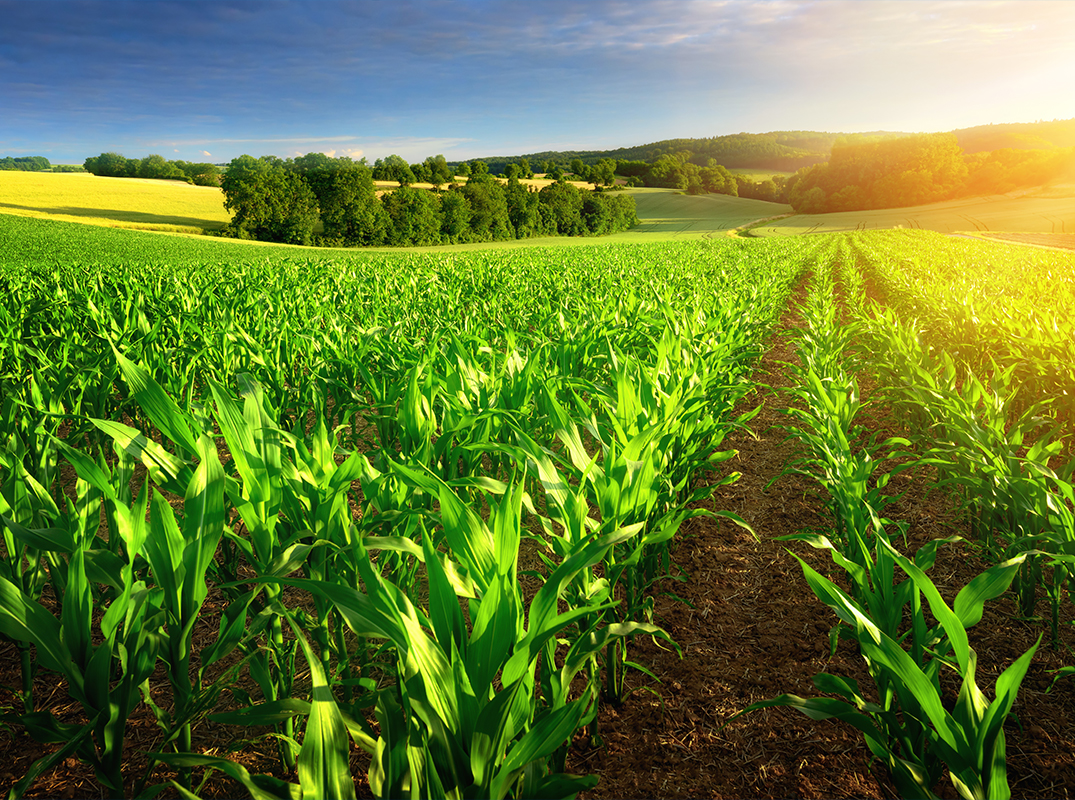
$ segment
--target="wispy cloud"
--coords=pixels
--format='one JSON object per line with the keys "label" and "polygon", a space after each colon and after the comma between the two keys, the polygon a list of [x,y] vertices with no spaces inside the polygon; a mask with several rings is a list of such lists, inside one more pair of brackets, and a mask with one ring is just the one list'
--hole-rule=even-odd
{"label": "wispy cloud", "polygon": [[0,0],[0,119],[8,142],[57,142],[83,157],[103,149],[178,150],[229,158],[245,150],[362,152],[373,159],[394,151],[412,160],[442,151],[460,157],[509,153],[534,142],[572,142],[574,147],[627,145],[664,138],[783,128],[936,130],[981,122],[1075,116],[1075,104],[1065,90],[1075,65],[1070,55],[1075,3],[1062,0],[991,2],[976,0],[689,0],[335,0],[328,2],[153,0]]}

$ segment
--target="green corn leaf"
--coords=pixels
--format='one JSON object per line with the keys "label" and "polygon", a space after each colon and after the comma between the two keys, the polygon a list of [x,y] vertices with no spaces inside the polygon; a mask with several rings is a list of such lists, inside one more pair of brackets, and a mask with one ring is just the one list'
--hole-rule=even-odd
{"label": "green corn leaf", "polygon": [[28,547],[49,552],[70,553],[75,549],[75,541],[68,530],[57,528],[29,529],[19,524],[7,516],[0,514],[0,522],[21,542]]}
{"label": "green corn leaf", "polygon": [[311,703],[297,698],[286,698],[278,700],[266,702],[232,711],[215,713],[208,716],[211,721],[229,725],[255,726],[272,725],[295,717],[308,715],[311,711]]}
{"label": "green corn leaf", "polygon": [[355,798],[355,787],[348,763],[350,738],[321,666],[320,659],[315,656],[304,634],[289,616],[288,620],[303,651],[311,671],[312,687],[312,699],[302,744],[297,760],[302,798],[316,800],[323,798]]}
{"label": "green corn leaf", "polygon": [[976,577],[959,591],[953,606],[954,612],[965,628],[970,628],[981,620],[986,602],[1000,596],[1007,590],[1026,557],[1026,553],[991,567]]}
{"label": "green corn leaf", "polygon": [[159,430],[172,441],[184,448],[190,454],[195,454],[197,450],[197,438],[192,427],[183,413],[146,370],[123,356],[115,347],[111,345],[122,374],[131,390],[133,396]]}
{"label": "green corn leaf", "polygon": [[239,783],[247,790],[253,800],[302,800],[301,790],[295,784],[290,784],[268,775],[251,775],[246,768],[225,758],[191,753],[170,753],[152,752],[147,755],[153,760],[178,768],[201,768],[218,770]]}

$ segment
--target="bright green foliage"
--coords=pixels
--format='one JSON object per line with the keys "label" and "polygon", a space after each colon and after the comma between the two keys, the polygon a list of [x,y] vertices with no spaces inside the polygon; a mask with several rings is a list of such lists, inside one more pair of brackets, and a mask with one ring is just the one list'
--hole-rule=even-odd
{"label": "bright green foliage", "polygon": [[[34,709],[30,691],[12,721],[92,763],[109,794],[150,792],[156,763],[174,765],[183,797],[197,792],[203,771],[221,770],[256,796],[337,796],[354,791],[348,761],[352,742],[371,751],[370,784],[381,796],[569,796],[594,784],[593,777],[567,775],[566,751],[577,729],[593,726],[603,694],[623,702],[624,684],[630,640],[640,635],[669,638],[650,618],[652,583],[675,573],[668,546],[684,519],[721,511],[697,508],[728,475],[721,443],[734,420],[733,407],[750,389],[749,371],[810,250],[796,242],[573,249],[568,263],[556,249],[297,261],[245,248],[235,260],[211,261],[195,242],[186,255],[157,240],[99,238],[92,268],[56,253],[20,219],[18,245],[3,252],[19,263],[4,266],[0,362],[5,400],[2,491],[5,547],[0,634],[19,642],[28,684],[36,670],[55,671],[92,722],[71,728]],[[297,785],[248,773],[231,762],[196,755],[198,726],[206,717],[237,728],[270,725],[283,770],[297,769]],[[126,717],[145,701],[165,735],[145,774],[123,774]],[[214,640],[196,650],[191,636],[213,588],[223,603]],[[65,460],[80,477],[75,499],[56,505],[56,477]],[[539,556],[524,594],[518,561],[524,538]],[[55,618],[40,600],[50,583],[63,606]],[[19,785],[24,788],[63,755],[42,759]],[[129,486],[136,465],[147,470],[143,485]],[[561,442],[576,449],[563,459],[550,457]],[[277,165],[255,162],[249,172],[271,174]],[[149,678],[161,664],[161,686]]]}

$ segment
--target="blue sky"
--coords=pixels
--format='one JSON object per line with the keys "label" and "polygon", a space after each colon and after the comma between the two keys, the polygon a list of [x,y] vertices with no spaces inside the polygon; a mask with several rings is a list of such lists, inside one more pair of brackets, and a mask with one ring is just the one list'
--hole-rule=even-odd
{"label": "blue sky", "polygon": [[866,131],[939,131],[981,124],[1075,118],[1075,0],[988,2],[952,0],[727,0],[264,0],[0,0],[0,155],[44,155],[56,163],[77,163],[111,149],[133,158],[158,153],[170,159],[226,161],[240,154],[292,156],[313,151],[373,159],[397,152],[412,162],[440,153],[451,160],[552,150],[615,148],[674,138],[779,130]]}

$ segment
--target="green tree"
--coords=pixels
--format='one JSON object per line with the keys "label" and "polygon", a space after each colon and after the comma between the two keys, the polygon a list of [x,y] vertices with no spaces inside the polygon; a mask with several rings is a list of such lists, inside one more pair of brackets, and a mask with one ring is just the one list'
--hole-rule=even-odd
{"label": "green tree", "polygon": [[300,174],[283,167],[279,159],[266,158],[258,159],[245,155],[234,159],[228,166],[222,184],[225,197],[225,208],[233,213],[232,221],[225,227],[225,233],[236,237],[295,244],[309,244],[318,215],[317,199],[309,185]]}
{"label": "green tree", "polygon": [[539,200],[537,192],[532,191],[519,182],[518,178],[509,177],[504,190],[508,211],[508,216],[515,233],[516,238],[527,238],[542,234],[540,223]]}
{"label": "green tree", "polygon": [[474,160],[469,163],[469,180],[484,180],[490,178],[488,166],[486,162],[481,160]]}
{"label": "green tree", "polygon": [[308,173],[307,178],[317,197],[326,239],[338,240],[349,246],[363,246],[382,244],[386,239],[389,221],[383,206],[376,193],[371,170],[364,164],[347,159],[334,161]]}
{"label": "green tree", "polygon": [[597,185],[610,186],[615,183],[616,160],[609,158],[602,158],[590,168],[589,175],[589,180]]}
{"label": "green tree", "polygon": [[432,183],[432,175],[428,165],[424,162],[410,165],[410,169],[415,178],[415,182],[420,183]]}
{"label": "green tree", "polygon": [[389,223],[386,243],[397,246],[440,244],[442,219],[437,196],[429,191],[405,186],[384,195],[382,201]]}
{"label": "green tree", "polygon": [[373,170],[373,180],[398,182],[401,187],[415,183],[415,177],[409,165],[401,156],[393,154],[375,162]]}
{"label": "green tree", "polygon": [[121,154],[113,152],[107,152],[95,157],[87,158],[84,163],[85,170],[95,175],[106,177],[136,177],[139,162],[127,158]]}
{"label": "green tree", "polygon": [[542,205],[547,207],[555,234],[567,236],[583,235],[586,231],[582,218],[583,199],[579,190],[573,184],[560,180],[543,188],[539,193],[539,200]]}
{"label": "green tree", "polygon": [[470,221],[472,210],[469,202],[461,189],[455,188],[444,193],[441,197],[441,215],[442,219],[441,230],[444,239],[450,243],[458,243],[468,241]]}
{"label": "green tree", "polygon": [[503,186],[486,173],[480,173],[471,177],[461,190],[471,207],[469,241],[500,241],[514,238],[515,234],[508,213],[507,201]]}
{"label": "green tree", "polygon": [[152,154],[140,160],[136,177],[154,179],[186,179],[186,175],[174,164],[158,154]]}
{"label": "green tree", "polygon": [[219,187],[221,178],[220,168],[210,163],[194,163],[178,160],[172,162],[194,185]]}
{"label": "green tree", "polygon": [[454,177],[453,172],[449,167],[444,156],[439,154],[435,156],[427,158],[424,162],[429,171],[429,182],[438,187],[444,184],[450,183]]}

